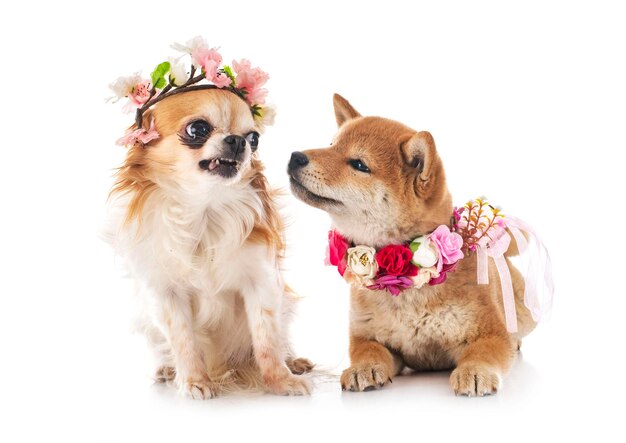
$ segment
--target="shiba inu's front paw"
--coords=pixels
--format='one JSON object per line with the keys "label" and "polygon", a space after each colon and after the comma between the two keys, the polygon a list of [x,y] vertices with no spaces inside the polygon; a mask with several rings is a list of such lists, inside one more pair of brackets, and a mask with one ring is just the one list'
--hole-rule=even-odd
{"label": "shiba inu's front paw", "polygon": [[289,373],[288,375],[266,382],[268,390],[274,394],[287,396],[294,395],[306,395],[310,394],[311,387],[310,386],[309,381],[302,377]]}
{"label": "shiba inu's front paw", "polygon": [[206,380],[189,380],[183,384],[183,390],[185,395],[195,400],[201,400],[210,399],[216,397],[218,393],[218,387],[216,384]]}
{"label": "shiba inu's front paw", "polygon": [[500,383],[500,376],[495,370],[487,366],[477,365],[461,365],[452,372],[450,379],[450,384],[456,395],[463,395],[471,397],[476,396],[484,396],[497,393]]}
{"label": "shiba inu's front paw", "polygon": [[382,364],[372,363],[360,363],[350,367],[343,372],[340,380],[341,382],[342,390],[355,391],[367,391],[382,388],[387,381],[391,381],[391,376]]}

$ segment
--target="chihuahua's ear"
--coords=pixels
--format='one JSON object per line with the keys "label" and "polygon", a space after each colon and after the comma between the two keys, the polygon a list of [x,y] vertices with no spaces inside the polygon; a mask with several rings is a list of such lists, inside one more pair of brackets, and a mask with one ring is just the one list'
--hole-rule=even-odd
{"label": "chihuahua's ear", "polygon": [[415,170],[418,175],[418,179],[417,183],[419,187],[423,189],[427,188],[433,174],[435,168],[435,164],[439,161],[433,137],[429,132],[425,131],[415,133],[408,141],[402,144],[402,153],[406,164]]}
{"label": "chihuahua's ear", "polygon": [[340,127],[348,120],[361,116],[352,106],[345,98],[338,94],[334,94],[333,98],[333,102],[336,119],[338,127]]}

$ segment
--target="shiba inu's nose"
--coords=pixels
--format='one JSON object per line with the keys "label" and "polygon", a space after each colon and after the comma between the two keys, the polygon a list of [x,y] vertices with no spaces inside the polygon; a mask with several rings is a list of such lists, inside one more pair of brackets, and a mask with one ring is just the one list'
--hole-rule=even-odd
{"label": "shiba inu's nose", "polygon": [[224,142],[228,145],[229,149],[231,150],[235,157],[244,150],[246,145],[246,141],[243,137],[236,135],[230,135],[224,138]]}
{"label": "shiba inu's nose", "polygon": [[297,151],[292,153],[288,166],[289,170],[294,170],[305,166],[309,163],[309,159],[308,158],[304,153]]}

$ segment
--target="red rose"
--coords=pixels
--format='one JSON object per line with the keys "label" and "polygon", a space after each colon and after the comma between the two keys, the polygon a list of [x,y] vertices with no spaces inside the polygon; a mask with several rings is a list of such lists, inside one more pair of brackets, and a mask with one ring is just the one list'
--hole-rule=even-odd
{"label": "red rose", "polygon": [[409,247],[405,245],[388,245],[377,252],[376,259],[381,273],[388,275],[399,276],[406,276],[408,277],[417,275],[418,269],[416,266],[411,263],[413,254]]}
{"label": "red rose", "polygon": [[326,259],[326,263],[337,267],[339,272],[343,277],[347,265],[347,261],[345,255],[349,246],[349,242],[334,230],[330,230],[328,236],[328,245]]}

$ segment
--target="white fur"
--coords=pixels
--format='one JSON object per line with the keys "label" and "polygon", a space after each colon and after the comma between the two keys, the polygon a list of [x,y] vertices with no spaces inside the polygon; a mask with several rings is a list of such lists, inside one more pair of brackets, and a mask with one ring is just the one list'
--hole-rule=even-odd
{"label": "white fur", "polygon": [[[124,226],[122,221],[128,198],[121,197],[114,201],[110,228],[110,238],[118,254],[126,259],[132,275],[140,284],[140,292],[146,307],[142,320],[142,327],[160,359],[160,365],[176,367],[178,386],[193,398],[210,398],[216,393],[214,384],[224,373],[251,365],[259,369],[263,377],[280,375],[285,381],[284,386],[274,386],[272,390],[284,393],[305,393],[309,388],[303,381],[295,382],[284,363],[289,354],[284,326],[291,310],[290,301],[284,294],[284,288],[275,253],[270,246],[247,243],[246,239],[254,227],[255,218],[264,211],[261,200],[249,182],[221,183],[217,180],[207,190],[205,181],[195,200],[189,198],[190,192],[183,186],[162,186],[150,196],[144,208],[140,228],[136,221]],[[252,360],[253,350],[263,357]],[[293,390],[294,382],[299,389]]]}

